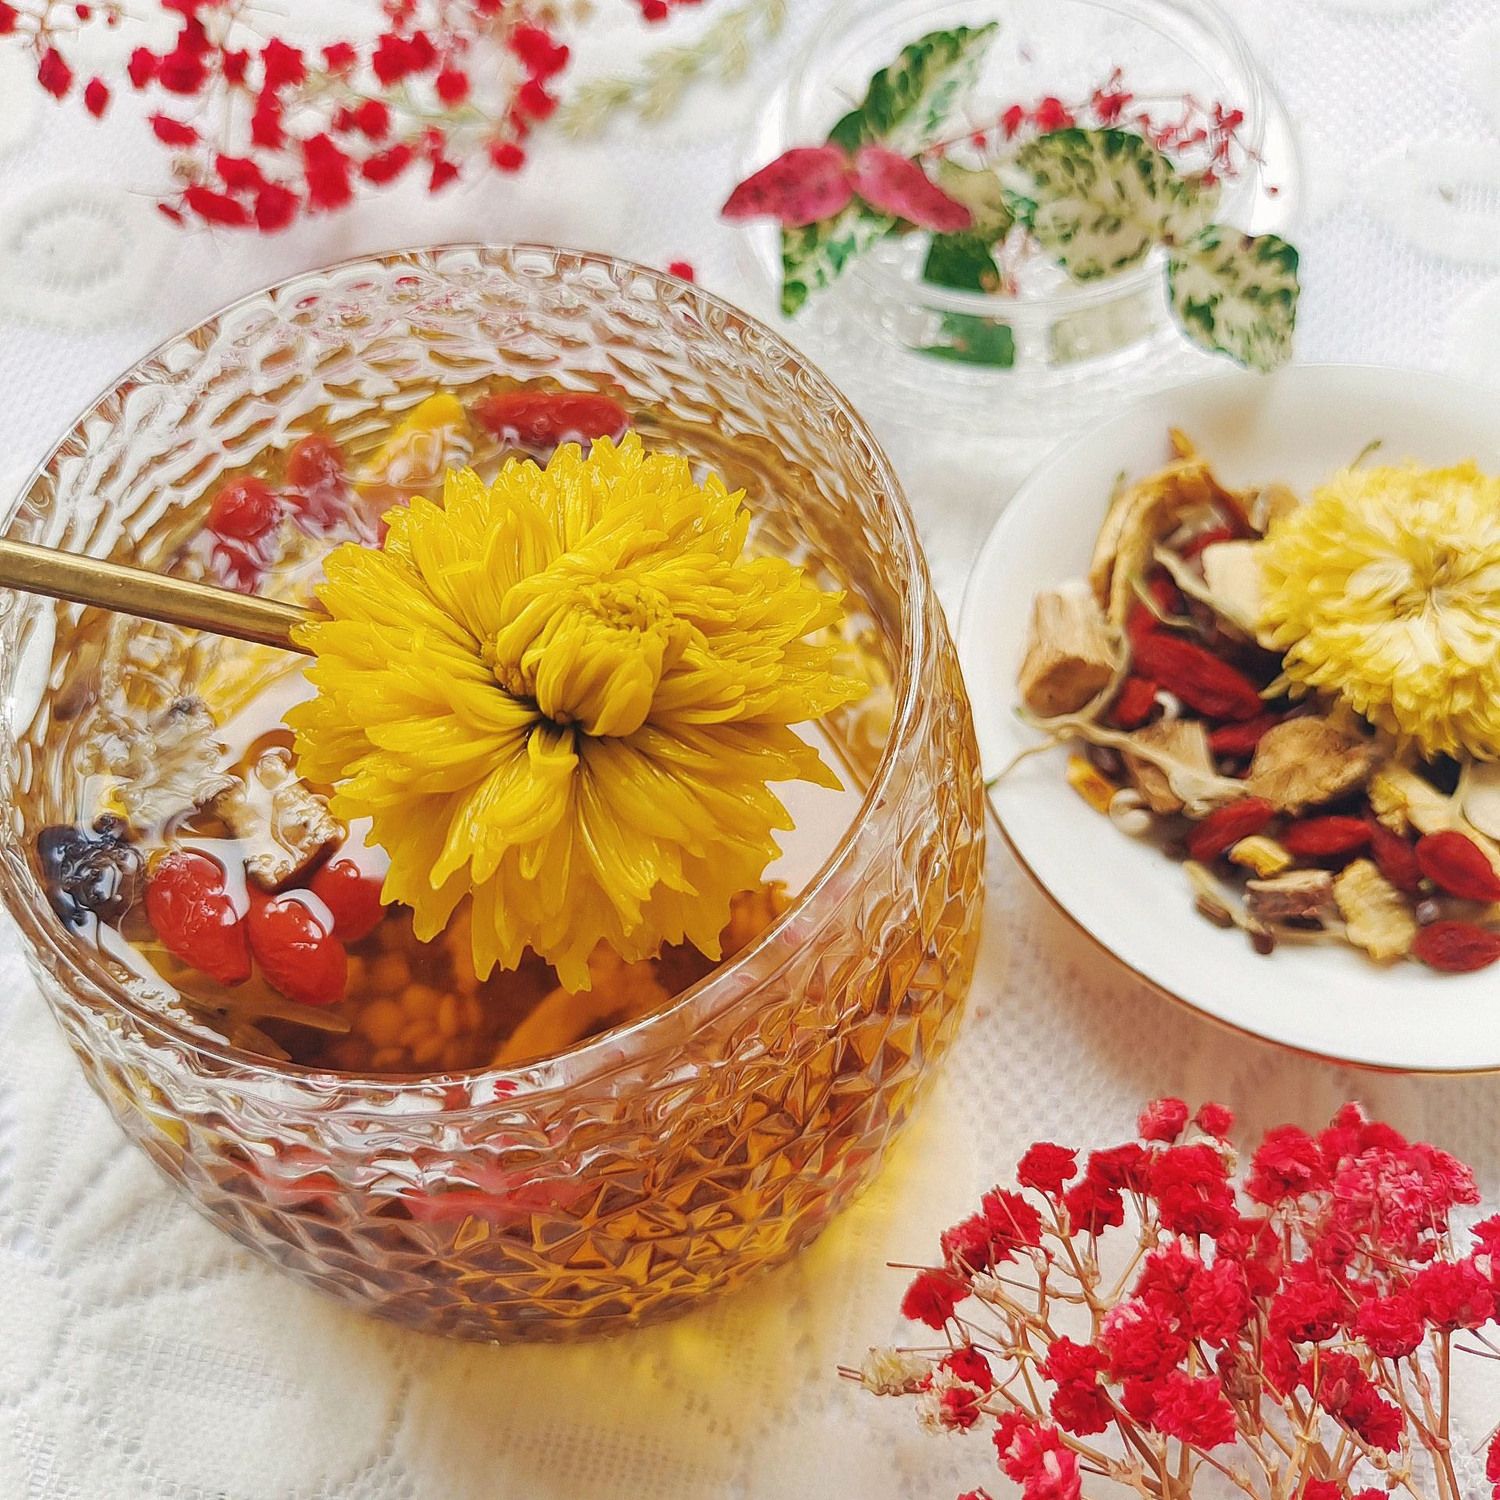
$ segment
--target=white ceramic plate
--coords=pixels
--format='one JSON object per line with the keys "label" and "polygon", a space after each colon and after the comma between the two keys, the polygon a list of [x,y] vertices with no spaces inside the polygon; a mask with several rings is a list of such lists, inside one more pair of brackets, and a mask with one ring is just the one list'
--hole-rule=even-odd
{"label": "white ceramic plate", "polygon": [[[959,620],[959,649],[974,706],[984,766],[990,776],[1037,737],[1015,718],[1016,677],[1033,595],[1043,588],[1084,573],[1116,476],[1139,477],[1167,461],[1169,425],[1188,432],[1230,486],[1281,480],[1302,493],[1378,438],[1383,459],[1439,464],[1472,457],[1488,470],[1500,469],[1500,395],[1429,373],[1362,367],[1300,366],[1267,378],[1235,373],[1152,397],[1054,454],[1024,484],[989,537],[970,579]],[[992,806],[1016,855],[1045,891],[1079,927],[1144,980],[1218,1020],[1300,1051],[1374,1067],[1447,1072],[1500,1069],[1500,971],[1438,976],[1412,963],[1383,968],[1343,946],[1285,946],[1269,957],[1256,956],[1241,933],[1219,930],[1195,914],[1182,870],[1153,846],[1120,833],[1066,786],[1061,749],[1026,760],[991,791]]]}

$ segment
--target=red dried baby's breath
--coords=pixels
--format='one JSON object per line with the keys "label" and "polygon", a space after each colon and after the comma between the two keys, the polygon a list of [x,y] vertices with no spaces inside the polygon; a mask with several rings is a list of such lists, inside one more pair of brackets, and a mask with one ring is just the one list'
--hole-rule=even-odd
{"label": "red dried baby's breath", "polygon": [[[151,132],[169,150],[174,187],[159,207],[171,221],[276,232],[306,213],[335,211],[350,203],[361,186],[390,184],[422,159],[427,185],[435,193],[462,176],[471,162],[508,175],[527,161],[522,141],[558,109],[557,81],[570,61],[570,49],[553,34],[552,8],[505,0],[389,0],[380,6],[381,30],[366,39],[337,38],[312,51],[242,18],[242,8],[207,0],[153,0],[168,29],[160,44],[131,49],[118,76],[91,77],[80,91],[70,53],[79,27],[117,24],[122,12],[119,4],[62,6],[61,0],[0,0],[0,36],[29,51],[40,88],[59,99],[81,92],[83,107],[96,118],[108,112],[116,91],[126,88],[147,96]],[[641,9],[664,18],[671,6],[647,2]],[[53,24],[64,7],[67,25]]]}
{"label": "red dried baby's breath", "polygon": [[[942,1264],[911,1281],[901,1310],[949,1340],[950,1354],[874,1350],[868,1370],[900,1370],[901,1378],[861,1376],[870,1389],[919,1401],[924,1425],[947,1432],[991,1424],[999,1467],[1032,1500],[1068,1500],[1081,1494],[1084,1474],[1104,1475],[1157,1500],[1189,1500],[1210,1469],[1231,1474],[1250,1500],[1367,1500],[1384,1493],[1382,1456],[1419,1452],[1438,1477],[1436,1498],[1460,1494],[1448,1432],[1454,1338],[1487,1339],[1500,1294],[1500,1215],[1476,1225],[1467,1251],[1458,1244],[1452,1216],[1479,1199],[1472,1172],[1457,1159],[1346,1106],[1316,1135],[1291,1125],[1268,1131],[1238,1179],[1227,1137],[1234,1117],[1224,1106],[1159,1098],[1142,1111],[1137,1139],[1090,1153],[1078,1179],[1078,1151],[1046,1141],[1029,1147],[1017,1167],[1018,1191],[994,1189],[974,1213],[941,1234]],[[1499,1438],[1486,1459],[1500,1500]],[[1109,1265],[1113,1238],[1127,1272]]]}

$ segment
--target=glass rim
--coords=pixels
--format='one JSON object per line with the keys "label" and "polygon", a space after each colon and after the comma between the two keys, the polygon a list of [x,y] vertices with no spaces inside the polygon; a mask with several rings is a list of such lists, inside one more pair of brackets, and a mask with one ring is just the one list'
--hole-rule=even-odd
{"label": "glass rim", "polygon": [[[866,255],[857,261],[851,274],[889,302],[916,303],[941,311],[984,315],[1017,323],[1044,322],[1126,298],[1159,285],[1162,272],[1154,255],[1125,271],[1094,283],[1067,283],[1053,291],[1000,300],[991,294],[930,285]],[[1195,28],[1200,43],[1206,39],[1220,46],[1245,81],[1250,160],[1265,144],[1269,91],[1264,75],[1238,27],[1216,0],[1070,0],[1075,4],[1131,19],[1176,42],[1154,22],[1169,16]],[[830,54],[840,36],[870,10],[869,0],[842,0],[829,11],[809,42],[781,97],[784,137],[795,145],[794,103],[806,82],[813,58]],[[1196,55],[1185,41],[1184,50]]]}
{"label": "glass rim", "polygon": [[[187,340],[220,333],[227,318],[330,276],[364,267],[385,270],[466,252],[526,279],[525,256],[542,255],[637,278],[755,333],[775,348],[798,374],[822,385],[854,436],[865,439],[877,463],[896,547],[907,565],[908,586],[902,607],[899,672],[893,685],[891,727],[863,800],[824,862],[783,913],[750,944],[654,1012],[592,1036],[562,1052],[527,1063],[423,1074],[369,1074],[281,1061],[238,1047],[200,1025],[184,1023],[127,990],[98,954],[68,940],[38,883],[15,819],[6,819],[0,842],[0,899],[28,947],[51,967],[87,981],[91,997],[123,1010],[137,1023],[187,1050],[270,1082],[357,1092],[366,1111],[381,1102],[457,1085],[486,1096],[422,1112],[456,1116],[500,1110],[513,1098],[537,1099],[628,1067],[630,1043],[689,1011],[697,1011],[688,1032],[754,994],[792,958],[790,951],[748,987],[738,978],[776,947],[790,927],[804,921],[839,875],[855,863],[870,815],[888,800],[921,704],[918,670],[925,653],[931,586],[909,503],[894,467],[862,416],[832,380],[777,331],[734,304],[691,283],[620,256],[532,242],[452,241],[348,257],[284,277],[235,298],[207,316],[160,341],[101,389],[50,448],[0,514],[0,535],[9,531],[25,501],[68,443],[106,403],[148,366]],[[0,735],[15,744],[8,707],[0,713]],[[820,931],[835,913],[823,910],[805,937]],[[0,686],[8,692],[14,681],[14,662]],[[10,635],[19,613],[13,612],[2,628]]]}

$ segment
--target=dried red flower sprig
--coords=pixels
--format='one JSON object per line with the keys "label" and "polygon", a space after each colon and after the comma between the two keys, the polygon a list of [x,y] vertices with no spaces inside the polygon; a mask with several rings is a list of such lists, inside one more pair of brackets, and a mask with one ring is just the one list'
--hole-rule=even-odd
{"label": "dried red flower sprig", "polygon": [[555,10],[548,0],[380,0],[381,31],[369,42],[335,41],[314,51],[251,30],[246,0],[154,0],[177,28],[169,47],[133,49],[123,79],[79,78],[68,57],[82,27],[121,23],[122,5],[63,4],[58,0],[0,0],[0,33],[30,50],[41,88],[59,100],[78,90],[90,114],[104,115],[116,89],[126,88],[151,99],[150,128],[169,151],[175,188],[160,204],[170,219],[272,231],[283,229],[302,214],[334,211],[351,202],[361,187],[382,185],[418,173],[437,192],[476,165],[514,173],[525,163],[527,139],[557,108],[556,83],[569,62],[569,49],[555,35]]}
{"label": "dried red flower sprig", "polygon": [[731,222],[769,216],[786,228],[802,227],[832,217],[857,197],[875,210],[941,234],[966,229],[967,208],[937,186],[931,176],[945,159],[976,158],[988,166],[1004,160],[1018,139],[1081,127],[1121,129],[1138,135],[1205,186],[1236,178],[1259,154],[1244,138],[1245,111],[1216,102],[1205,105],[1189,94],[1178,98],[1166,114],[1145,107],[1125,85],[1123,71],[1117,68],[1084,98],[1070,103],[1049,95],[1029,105],[1014,102],[991,121],[925,147],[914,162],[881,147],[866,146],[851,159],[839,145],[794,146],[739,184],[724,205],[722,215]]}
{"label": "dried red flower sprig", "polygon": [[680,9],[699,4],[702,0],[635,0],[645,20],[652,23],[656,23],[666,20],[674,9]]}
{"label": "dried red flower sprig", "polygon": [[[1033,1144],[1017,1164],[1015,1189],[994,1188],[973,1215],[941,1234],[941,1263],[919,1272],[906,1291],[902,1313],[945,1336],[939,1349],[872,1349],[861,1369],[844,1371],[877,1394],[909,1396],[932,1431],[989,1431],[1001,1470],[1032,1500],[1074,1500],[1106,1483],[1161,1500],[1185,1500],[1208,1468],[1255,1500],[1375,1500],[1391,1491],[1459,1500],[1449,1425],[1450,1359],[1462,1330],[1477,1353],[1500,1354],[1484,1332],[1500,1297],[1500,1215],[1478,1224],[1465,1247],[1451,1223],[1455,1210],[1479,1201],[1472,1171],[1452,1156],[1346,1107],[1317,1135],[1287,1125],[1268,1132],[1238,1182],[1230,1111],[1209,1103],[1192,1115],[1181,1100],[1163,1099],[1141,1113],[1136,1139],[1087,1155],[1050,1143]],[[1500,1500],[1499,1437],[1489,1451],[1489,1476]]]}
{"label": "dried red flower sprig", "polygon": [[1216,101],[1204,103],[1189,93],[1171,101],[1169,108],[1147,106],[1125,85],[1123,70],[1116,68],[1084,97],[1070,102],[1049,95],[1031,104],[1013,103],[998,113],[993,122],[930,148],[927,155],[942,156],[961,143],[989,155],[1021,137],[1075,127],[1118,128],[1140,135],[1156,149],[1192,171],[1206,183],[1237,178],[1259,154],[1245,136],[1245,111]]}

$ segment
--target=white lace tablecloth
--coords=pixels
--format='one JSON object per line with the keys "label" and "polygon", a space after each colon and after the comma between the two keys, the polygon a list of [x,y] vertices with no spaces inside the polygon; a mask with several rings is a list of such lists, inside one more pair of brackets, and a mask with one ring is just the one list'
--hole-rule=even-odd
{"label": "white lace tablecloth", "polygon": [[[1096,956],[994,850],[985,943],[968,1024],[943,1078],[878,1184],[796,1265],[671,1326],[580,1348],[483,1348],[444,1344],[368,1322],[277,1276],[196,1217],[123,1140],[86,1086],[29,980],[8,925],[0,935],[0,1491],[3,1500],[681,1500],[799,1495],[924,1500],[982,1483],[1004,1494],[987,1441],[922,1435],[904,1405],[875,1402],[835,1376],[835,1365],[894,1335],[904,1277],[883,1264],[929,1257],[937,1234],[1036,1137],[1087,1144],[1128,1131],[1140,1100],[1163,1092],[1232,1104],[1250,1131],[1287,1118],[1316,1125],[1348,1096],[1474,1163],[1492,1206],[1500,1202],[1499,1079],[1432,1080],[1353,1074],[1231,1035],[1148,993]],[[549,142],[519,180],[489,179],[432,201],[413,186],[274,240],[177,234],[157,223],[148,199],[157,163],[123,118],[104,128],[38,105],[0,58],[0,498],[7,499],[80,407],[157,340],[278,276],[349,254],[441,239],[535,239],[605,249],[656,264],[688,258],[708,288],[760,307],[717,206],[733,181],[739,133],[824,6],[797,0],[789,28],[736,89],[708,88],[666,126],[585,145]],[[1307,171],[1301,357],[1452,368],[1488,380],[1500,335],[1500,0],[1239,0],[1232,6],[1298,122]],[[992,462],[891,432],[947,598],[954,601],[974,541],[1000,499]],[[1460,1431],[1477,1441],[1500,1415],[1500,1383],[1460,1366]],[[589,49],[618,65],[625,29]]]}

